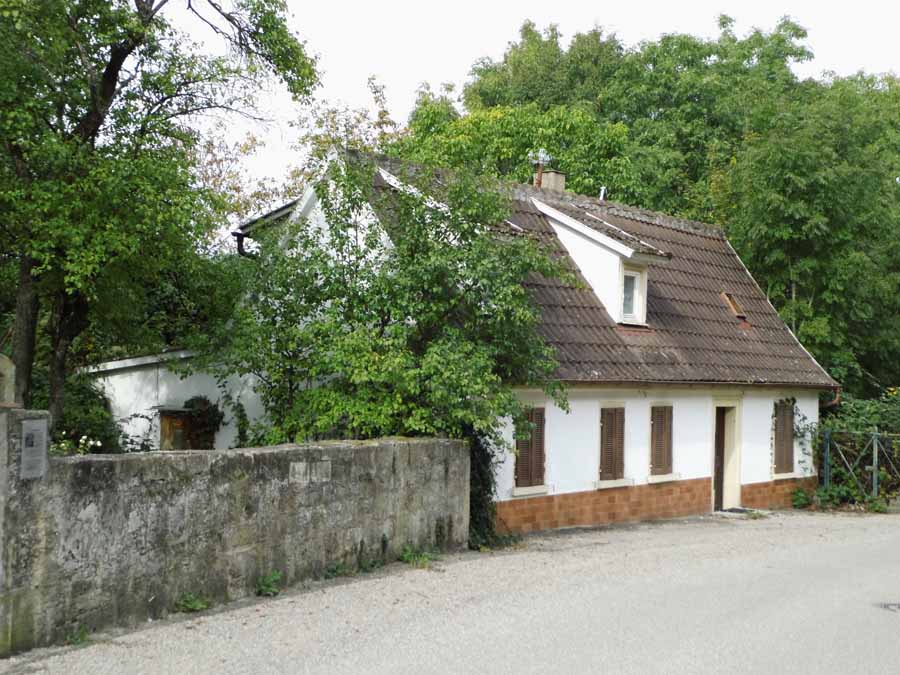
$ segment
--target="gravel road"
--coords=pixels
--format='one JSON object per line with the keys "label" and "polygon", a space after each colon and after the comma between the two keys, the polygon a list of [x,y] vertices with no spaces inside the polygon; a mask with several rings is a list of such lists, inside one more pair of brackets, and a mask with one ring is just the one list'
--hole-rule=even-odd
{"label": "gravel road", "polygon": [[664,523],[533,536],[511,551],[449,555],[425,571],[397,564],[370,575],[319,583],[272,600],[232,605],[226,610],[164,621],[128,633],[92,635],[86,647],[41,650],[0,663],[0,673],[224,673],[571,672],[652,673],[739,672],[900,673],[900,515],[807,514],[785,512],[759,519],[713,516]]}

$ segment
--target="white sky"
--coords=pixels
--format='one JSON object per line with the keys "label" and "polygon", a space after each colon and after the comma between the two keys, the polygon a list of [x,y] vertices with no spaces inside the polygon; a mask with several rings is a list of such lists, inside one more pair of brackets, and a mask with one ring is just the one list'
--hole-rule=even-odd
{"label": "white sky", "polygon": [[[610,2],[559,0],[517,0],[513,2],[458,0],[450,2],[402,1],[358,2],[289,0],[292,27],[318,57],[322,84],[315,94],[320,100],[357,107],[371,107],[371,98],[365,83],[372,74],[385,86],[389,109],[396,121],[405,122],[415,100],[415,91],[423,83],[454,83],[459,91],[474,61],[484,56],[499,59],[525,19],[532,19],[541,29],[554,22],[559,25],[565,45],[573,34],[600,25],[608,32],[615,32],[626,45],[657,38],[660,34],[677,32],[712,37],[718,33],[716,17],[723,12],[736,19],[735,31],[741,36],[755,26],[770,31],[781,16],[787,15],[809,30],[807,42],[816,58],[798,69],[801,76],[817,76],[828,70],[844,76],[862,70],[872,73],[900,72],[900,52],[897,48],[897,30],[900,11],[895,3],[860,0],[855,2],[746,0],[739,2],[725,0],[680,2]],[[285,92],[269,92],[261,105],[274,120],[266,129],[254,129],[268,143],[261,155],[248,163],[249,173],[280,178],[297,158],[290,148],[296,134],[287,124],[301,113]],[[242,125],[231,127],[237,134]]]}

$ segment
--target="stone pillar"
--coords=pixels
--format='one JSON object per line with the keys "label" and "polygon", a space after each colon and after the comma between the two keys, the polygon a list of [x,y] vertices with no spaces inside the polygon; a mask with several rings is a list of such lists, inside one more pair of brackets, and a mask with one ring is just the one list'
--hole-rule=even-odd
{"label": "stone pillar", "polygon": [[31,584],[29,574],[14,570],[11,566],[16,557],[13,550],[19,533],[12,528],[10,514],[15,513],[22,493],[30,489],[33,482],[43,480],[49,469],[49,439],[48,435],[49,413],[45,411],[30,411],[0,403],[0,657],[34,647],[34,624],[32,614],[27,610],[30,606]]}

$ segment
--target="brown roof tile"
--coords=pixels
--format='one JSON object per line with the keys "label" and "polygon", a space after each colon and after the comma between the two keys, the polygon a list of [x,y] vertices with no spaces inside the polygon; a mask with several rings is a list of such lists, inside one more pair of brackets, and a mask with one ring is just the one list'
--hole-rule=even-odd
{"label": "brown roof tile", "polygon": [[[527,282],[542,313],[541,334],[557,351],[559,379],[571,382],[660,383],[696,383],[782,385],[829,388],[837,384],[799,344],[753,280],[719,228],[606,201],[518,185],[514,191],[512,223],[536,235],[559,254],[567,256],[544,215],[530,202],[532,197],[644,253],[670,259],[648,264],[647,329],[618,326],[577,271],[581,287],[537,276]],[[726,306],[721,293],[730,292],[743,308],[748,320],[742,323]]]}

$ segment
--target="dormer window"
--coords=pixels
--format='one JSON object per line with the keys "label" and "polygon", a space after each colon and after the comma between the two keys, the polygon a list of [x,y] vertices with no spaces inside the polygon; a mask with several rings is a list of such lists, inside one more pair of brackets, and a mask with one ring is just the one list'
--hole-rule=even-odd
{"label": "dormer window", "polygon": [[646,272],[642,269],[630,266],[624,266],[622,282],[622,305],[621,322],[631,324],[644,324],[646,320]]}

